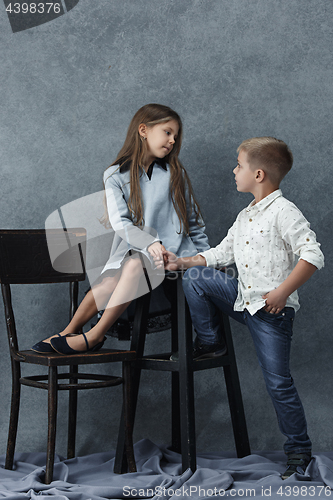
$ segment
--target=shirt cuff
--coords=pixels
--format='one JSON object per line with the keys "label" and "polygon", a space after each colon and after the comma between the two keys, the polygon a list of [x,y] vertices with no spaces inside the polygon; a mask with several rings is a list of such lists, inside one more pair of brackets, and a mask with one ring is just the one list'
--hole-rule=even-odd
{"label": "shirt cuff", "polygon": [[308,251],[302,253],[299,258],[306,261],[311,264],[315,266],[318,270],[324,267],[324,257],[322,253],[323,252],[320,252],[321,256],[316,252],[312,252],[308,250]]}
{"label": "shirt cuff", "polygon": [[211,250],[206,250],[208,251],[201,252],[197,254],[205,258],[207,267],[217,267],[217,261],[214,255]]}
{"label": "shirt cuff", "polygon": [[144,248],[146,249],[144,250],[148,251],[149,247],[153,244],[157,242],[160,242],[158,243],[162,244],[162,241],[158,238],[156,238]]}

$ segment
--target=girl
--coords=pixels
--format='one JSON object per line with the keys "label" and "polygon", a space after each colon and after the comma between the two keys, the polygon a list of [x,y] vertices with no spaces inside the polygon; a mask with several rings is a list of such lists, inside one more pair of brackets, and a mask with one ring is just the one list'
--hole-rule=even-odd
{"label": "girl", "polygon": [[[163,251],[170,250],[180,256],[191,256],[210,248],[204,231],[200,210],[193,193],[190,181],[185,170],[178,159],[182,137],[182,123],[179,115],[167,106],[156,104],[148,104],[139,109],[131,121],[125,142],[115,161],[104,173],[106,211],[101,221],[104,225],[111,226],[115,232],[110,257],[102,272],[100,279],[86,295],[69,324],[63,331],[34,345],[31,350],[47,353],[54,350],[62,354],[69,354],[100,349],[104,342],[104,335],[124,311],[134,298],[148,291],[142,263],[144,258],[147,270],[147,259],[151,264],[150,269],[163,268]],[[99,310],[106,308],[99,322],[88,333],[76,334]]]}

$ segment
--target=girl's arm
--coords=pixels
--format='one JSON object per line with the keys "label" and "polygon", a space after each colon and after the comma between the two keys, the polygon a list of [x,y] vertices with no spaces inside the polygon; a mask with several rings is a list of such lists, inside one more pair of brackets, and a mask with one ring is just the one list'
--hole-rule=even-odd
{"label": "girl's arm", "polygon": [[202,252],[208,250],[210,247],[209,243],[208,238],[205,232],[205,226],[203,220],[199,220],[199,225],[196,221],[196,216],[193,210],[189,217],[189,235],[197,250],[197,252]]}
{"label": "girl's arm", "polygon": [[188,188],[186,191],[186,195],[187,214],[189,226],[189,235],[192,241],[196,248],[197,252],[201,252],[209,249],[210,247],[209,243],[208,238],[205,232],[205,226],[203,220],[199,218],[199,224],[198,224],[195,211],[194,210],[193,204],[190,203],[189,199]]}

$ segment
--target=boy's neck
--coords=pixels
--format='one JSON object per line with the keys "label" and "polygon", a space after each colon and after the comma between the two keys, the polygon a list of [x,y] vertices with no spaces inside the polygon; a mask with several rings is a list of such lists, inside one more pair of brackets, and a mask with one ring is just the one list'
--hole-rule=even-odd
{"label": "boy's neck", "polygon": [[268,196],[275,191],[279,189],[279,185],[273,185],[270,183],[259,183],[255,188],[251,193],[252,193],[255,199],[255,203],[254,204],[261,202],[260,201]]}

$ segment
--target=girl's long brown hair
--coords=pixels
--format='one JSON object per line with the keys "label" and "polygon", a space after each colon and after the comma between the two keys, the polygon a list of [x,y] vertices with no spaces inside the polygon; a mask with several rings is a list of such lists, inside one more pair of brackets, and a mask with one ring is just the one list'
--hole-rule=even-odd
{"label": "girl's long brown hair", "polygon": [[[144,157],[147,150],[147,141],[143,140],[139,133],[139,125],[144,124],[148,127],[152,127],[157,124],[167,122],[173,120],[177,121],[179,128],[178,134],[173,147],[170,153],[163,158],[170,165],[170,192],[172,201],[180,222],[180,231],[189,234],[189,225],[186,200],[188,200],[192,210],[195,213],[197,225],[202,225],[202,221],[200,209],[194,195],[190,180],[184,168],[178,158],[182,140],[182,123],[178,114],[170,108],[166,106],[158,104],[147,104],[138,110],[134,116],[129,126],[124,144],[122,148],[119,152],[116,159],[110,166],[117,165],[121,168],[125,163],[130,162],[130,196],[128,202],[128,206],[131,213],[134,224],[141,227],[145,226],[143,216],[144,210],[142,202],[141,189],[139,179],[142,172],[142,166]],[[106,226],[110,227],[105,198],[105,212],[100,221]]]}

